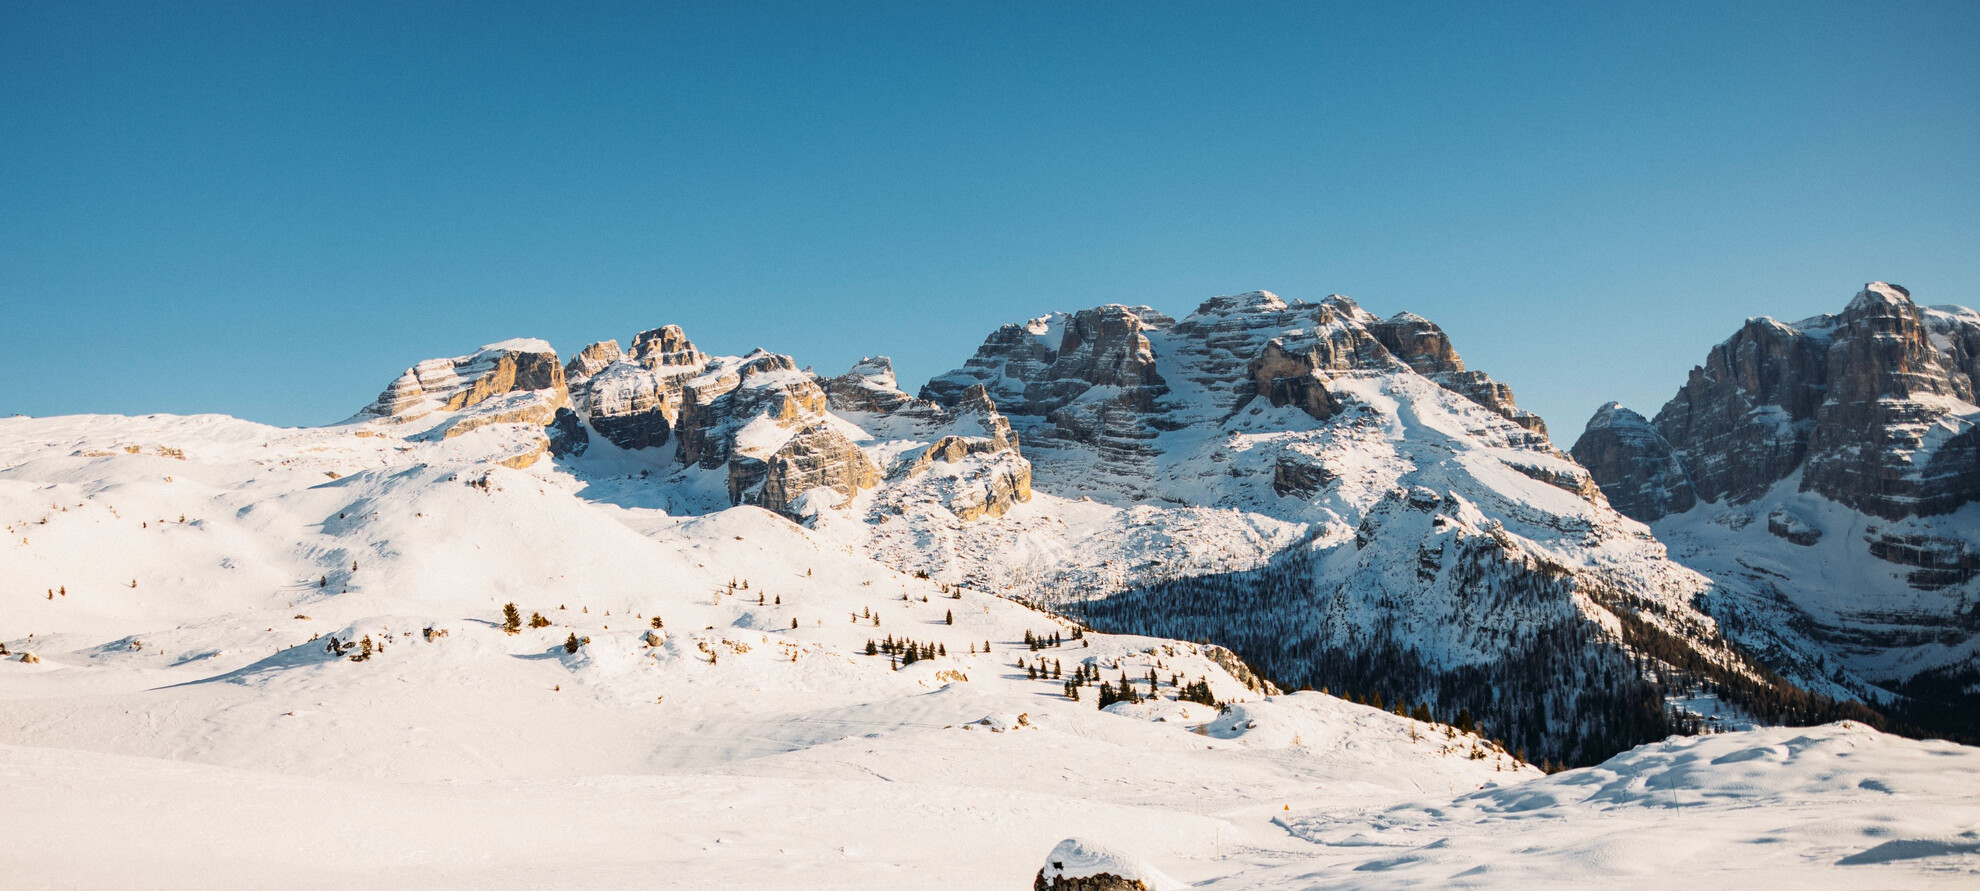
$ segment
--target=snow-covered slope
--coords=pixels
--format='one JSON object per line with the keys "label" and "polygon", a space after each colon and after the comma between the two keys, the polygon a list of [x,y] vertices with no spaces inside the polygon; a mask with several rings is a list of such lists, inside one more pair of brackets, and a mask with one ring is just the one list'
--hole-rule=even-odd
{"label": "snow-covered slope", "polygon": [[1325,850],[1308,861],[1245,872],[1210,883],[1208,887],[1370,889],[1444,887],[1489,889],[1590,888],[1826,889],[1971,887],[1980,873],[1980,750],[1945,743],[1908,741],[1847,722],[1811,728],[1786,728],[1676,740],[1629,751],[1601,765],[1443,800],[1347,812],[1340,809],[1291,814],[1280,821],[1288,832]]}
{"label": "snow-covered slope", "polygon": [[[1482,736],[1315,692],[1280,694],[1225,649],[1175,638],[1092,632],[1025,599],[1068,605],[1080,579],[1130,605],[1164,593],[1149,581],[1254,586],[1218,612],[1232,623],[1322,620],[1354,642],[1394,632],[1454,662],[1505,666],[1508,648],[1552,640],[1576,668],[1570,701],[1592,708],[1613,688],[1663,711],[1619,643],[1688,635],[1644,663],[1656,678],[1742,671],[1684,605],[1693,577],[1664,564],[1638,526],[1616,525],[1503,393],[1468,372],[1393,366],[1265,386],[1242,410],[1162,431],[1160,400],[1128,425],[1098,395],[1064,419],[1106,418],[1122,447],[1048,440],[1040,415],[1006,414],[982,383],[930,400],[900,393],[882,359],[828,379],[772,353],[705,357],[676,329],[655,329],[624,352],[599,344],[560,370],[546,344],[519,340],[416,366],[349,423],[284,430],[217,416],[0,418],[0,778],[0,871],[8,887],[524,886],[1021,887],[1060,840],[1079,837],[1186,883],[1273,880],[1328,850],[1289,828],[1294,814],[1337,813],[1533,782],[1542,772]],[[1140,361],[1097,340],[1069,350],[1078,364]],[[1414,354],[1441,356],[1420,322],[1403,318]],[[1932,876],[1913,860],[1872,867],[1893,881]],[[1580,638],[1521,637],[1535,621],[1584,629]],[[1149,348],[1156,375],[1190,367]],[[1437,699],[1435,716],[1452,719],[1463,699]],[[1511,735],[1481,706],[1484,736]],[[1212,381],[1183,395],[1234,397]],[[1202,467],[1241,467],[1212,486]]]}

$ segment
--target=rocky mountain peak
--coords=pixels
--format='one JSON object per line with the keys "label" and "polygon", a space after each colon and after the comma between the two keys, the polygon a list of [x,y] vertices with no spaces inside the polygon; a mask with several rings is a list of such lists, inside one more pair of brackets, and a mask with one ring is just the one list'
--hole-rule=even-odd
{"label": "rocky mountain peak", "polygon": [[639,333],[634,339],[630,353],[632,359],[650,369],[666,367],[699,367],[709,359],[690,342],[681,327],[675,324]]}
{"label": "rocky mountain peak", "polygon": [[1909,290],[1899,285],[1879,281],[1866,283],[1864,287],[1852,300],[1844,311],[1844,315],[1861,314],[1890,314],[1914,307]]}
{"label": "rocky mountain peak", "polygon": [[883,356],[863,358],[844,374],[819,380],[827,395],[830,406],[835,411],[887,414],[920,402],[899,388],[890,358]]}
{"label": "rocky mountain peak", "polygon": [[567,381],[573,388],[577,387],[624,355],[619,344],[615,339],[593,343],[580,350],[565,367]]}
{"label": "rocky mountain peak", "polygon": [[[1718,345],[1652,423],[1684,467],[1698,501],[1746,503],[1798,471],[1803,489],[1884,519],[1941,513],[1980,497],[1980,470],[1973,467],[1980,409],[1973,404],[1970,343],[1980,336],[1980,326],[1966,310],[1921,309],[1903,287],[1872,281],[1838,314],[1787,325],[1766,317],[1749,320],[1733,337]],[[1654,497],[1630,490],[1648,478],[1643,470],[1614,465],[1595,472],[1610,500],[1652,512],[1639,518],[1652,519],[1688,499]],[[1663,459],[1652,453],[1645,459],[1660,465]]]}
{"label": "rocky mountain peak", "polygon": [[1285,309],[1287,305],[1283,299],[1269,291],[1258,290],[1235,295],[1213,297],[1200,304],[1192,316],[1215,316],[1238,315],[1260,312],[1277,312]]}
{"label": "rocky mountain peak", "polygon": [[[531,339],[513,339],[483,346],[470,355],[423,361],[406,370],[352,420],[374,420],[400,425],[424,422],[431,425],[421,436],[436,439],[454,438],[491,424],[517,424],[540,428],[552,425],[560,412],[570,412],[571,399],[557,354],[546,341]],[[551,447],[551,438],[539,431],[507,462],[514,466],[526,466]]]}
{"label": "rocky mountain peak", "polygon": [[511,392],[543,391],[560,404],[568,399],[563,370],[554,351],[547,342],[531,339],[514,339],[488,345],[467,356],[423,361],[405,371],[360,414],[408,421],[435,411],[459,411]]}
{"label": "rocky mountain peak", "polygon": [[1695,502],[1695,492],[1671,446],[1645,417],[1613,401],[1598,409],[1570,451],[1575,460],[1589,470],[1594,479],[1611,481],[1603,489],[1611,505],[1623,514],[1642,521],[1690,509]]}

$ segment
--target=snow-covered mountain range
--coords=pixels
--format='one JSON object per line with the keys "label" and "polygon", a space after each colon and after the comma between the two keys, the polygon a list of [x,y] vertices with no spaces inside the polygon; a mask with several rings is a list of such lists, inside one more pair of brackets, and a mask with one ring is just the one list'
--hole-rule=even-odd
{"label": "snow-covered mountain range", "polygon": [[1613,402],[1598,411],[1572,450],[1620,510],[1650,525],[1681,562],[1713,578],[1722,617],[1738,624],[1797,629],[1795,653],[1775,652],[1929,727],[1980,735],[1980,503],[1980,314],[1959,306],[1921,306],[1900,286],[1872,281],[1838,313],[1788,324],[1756,317],[1714,350],[1651,421]]}
{"label": "snow-covered mountain range", "polygon": [[[1830,637],[1707,560],[1672,559],[1654,528],[1617,511],[1697,493],[1687,453],[1671,449],[1626,498],[1559,449],[1505,385],[1465,366],[1440,328],[1408,313],[1382,319],[1340,295],[1307,303],[1258,292],[1211,299],[1183,318],[1115,304],[1003,326],[964,365],[908,394],[881,357],[831,375],[774,352],[709,356],[673,325],[559,356],[547,342],[521,338],[415,364],[342,424],[286,430],[218,416],[0,418],[0,710],[0,774],[20,778],[0,830],[23,841],[0,864],[31,887],[156,879],[158,864],[184,864],[209,885],[378,883],[589,886],[659,873],[667,884],[839,887],[1021,885],[1067,835],[1135,852],[1081,863],[1157,863],[1165,881],[1291,886],[1314,868],[1358,875],[1409,850],[1444,804],[1490,813],[1579,814],[1591,800],[1534,767],[1593,763],[1676,732],[1878,716],[1848,700],[1889,698],[1876,663],[1827,659]],[[1895,740],[1859,724],[1780,733],[1787,766],[1807,747],[1865,752],[1864,782],[1902,785],[1913,763],[1970,750]],[[1973,790],[1955,785],[1902,837],[1937,846],[1915,858],[1862,855],[1876,876],[1972,876],[1957,831]],[[1654,768],[1703,789],[1749,768],[1696,768],[1698,748]],[[1785,835],[1811,872],[1838,844],[1812,828]],[[1827,780],[1784,768],[1768,795],[1804,797]],[[99,812],[125,792],[162,804],[164,818]],[[1411,855],[1399,877],[1444,869],[1448,861]],[[1365,825],[1341,817],[1347,807],[1398,809]],[[1603,767],[1613,774],[1649,769],[1641,751]]]}

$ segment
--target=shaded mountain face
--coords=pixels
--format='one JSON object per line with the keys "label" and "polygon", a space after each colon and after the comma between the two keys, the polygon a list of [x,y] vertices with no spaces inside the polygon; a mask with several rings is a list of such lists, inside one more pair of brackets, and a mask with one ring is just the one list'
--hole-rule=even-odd
{"label": "shaded mountain face", "polygon": [[[1633,517],[1647,522],[1689,509],[1694,500],[1740,503],[1754,501],[1778,482],[1800,472],[1800,488],[1872,516],[1890,520],[1947,513],[1980,498],[1980,406],[1975,405],[1974,380],[1980,376],[1980,315],[1958,307],[1920,308],[1902,287],[1873,281],[1842,312],[1787,325],[1767,318],[1754,319],[1716,348],[1649,425],[1656,436],[1616,443],[1609,408],[1595,416],[1585,437],[1588,464],[1609,497]],[[1663,472],[1673,452],[1684,470],[1685,483]]]}
{"label": "shaded mountain face", "polygon": [[1650,523],[1680,561],[1712,576],[1747,612],[1808,629],[1823,662],[1900,689],[1913,684],[1955,690],[1980,677],[1980,581],[1980,410],[1973,385],[1980,376],[1980,315],[1957,306],[1920,306],[1903,287],[1872,281],[1841,312],[1789,324],[1754,318],[1712,352],[1651,421],[1613,404],[1598,411],[1572,450],[1620,511]]}
{"label": "shaded mountain face", "polygon": [[[1375,316],[1338,294],[1314,303],[1254,292],[1210,299],[1181,320],[1142,306],[1106,305],[1000,327],[962,368],[934,378],[914,397],[901,390],[885,357],[866,358],[842,375],[818,375],[784,354],[706,355],[673,325],[587,347],[561,368],[545,345],[526,366],[556,372],[555,411],[502,417],[502,428],[554,458],[555,468],[621,492],[633,478],[638,504],[688,514],[756,504],[803,523],[824,539],[916,575],[993,590],[1077,615],[1107,630],[1227,643],[1285,686],[1309,685],[1429,705],[1439,715],[1466,710],[1504,739],[1561,760],[1593,761],[1693,720],[1666,710],[1665,696],[1707,681],[1753,710],[1774,716],[1797,691],[1743,658],[1703,610],[1711,583],[1667,559],[1662,544],[1611,508],[1587,471],[1553,446],[1540,419],[1518,407],[1509,387],[1465,365],[1446,333],[1419,315]],[[542,401],[535,375],[503,370],[520,361],[466,357],[394,391],[430,425],[458,426],[506,399]],[[1753,635],[1765,646],[1799,653],[1763,625]],[[473,403],[455,392],[507,394]],[[1830,690],[1824,674],[1798,673]]]}

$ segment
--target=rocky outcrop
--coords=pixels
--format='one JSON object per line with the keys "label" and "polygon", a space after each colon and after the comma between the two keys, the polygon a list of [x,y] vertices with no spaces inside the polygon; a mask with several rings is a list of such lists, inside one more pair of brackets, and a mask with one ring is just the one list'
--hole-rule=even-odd
{"label": "rocky outcrop", "polygon": [[518,339],[485,346],[469,356],[423,361],[404,372],[374,402],[359,413],[359,418],[375,418],[406,423],[436,412],[458,412],[510,394],[533,393],[552,407],[543,412],[542,422],[547,423],[557,407],[570,403],[564,373],[554,350],[545,341]]}
{"label": "rocky outcrop", "polygon": [[1268,679],[1259,675],[1234,652],[1224,647],[1215,645],[1203,645],[1204,655],[1228,672],[1252,691],[1267,695],[1280,695],[1282,691]]}
{"label": "rocky outcrop", "polygon": [[1013,414],[1048,416],[1097,387],[1118,389],[1110,397],[1138,411],[1149,411],[1167,388],[1156,368],[1148,333],[1175,324],[1171,318],[1147,307],[1128,307],[1116,304],[1035,319],[1025,325],[1006,325],[991,336],[964,367],[929,381],[921,396],[944,406],[954,406],[971,386],[982,386],[997,404]]}
{"label": "rocky outcrop", "polygon": [[[1975,406],[1972,380],[1959,359],[1933,343],[1921,311],[1902,288],[1873,282],[1838,316],[1827,352],[1826,397],[1816,414],[1803,481],[1805,488],[1885,519],[1945,513],[1980,497],[1980,406]],[[1959,342],[1969,342],[1980,326],[1959,326]]]}
{"label": "rocky outcrop", "polygon": [[964,522],[1005,515],[1014,505],[1031,500],[1032,471],[1030,463],[1021,456],[1016,434],[980,384],[966,389],[952,411],[937,415],[941,430],[950,431],[929,446],[897,463],[891,476],[906,484],[906,490],[883,509],[898,512],[901,500],[918,498],[935,501]]}
{"label": "rocky outcrop", "polygon": [[[1510,389],[1483,374],[1467,371],[1447,336],[1429,321],[1405,313],[1382,321],[1339,294],[1316,303],[1286,301],[1265,291],[1209,299],[1180,323],[1145,307],[1114,305],[1044,317],[998,329],[963,367],[930,381],[921,395],[945,406],[956,406],[971,387],[980,387],[1010,416],[1042,473],[1055,473],[1056,457],[1091,450],[1114,489],[1138,493],[1135,481],[1150,476],[1165,449],[1159,444],[1164,434],[1251,410],[1248,406],[1293,407],[1316,423],[1329,423],[1345,409],[1334,384],[1345,377],[1416,374],[1518,425],[1517,431],[1495,433],[1508,445],[1551,450],[1538,419],[1514,406]],[[1318,492],[1330,477],[1298,459],[1271,470],[1278,495]],[[1076,458],[1083,475],[1090,461]]]}
{"label": "rocky outcrop", "polygon": [[855,443],[834,426],[843,423],[827,415],[827,396],[812,375],[798,369],[792,358],[759,350],[738,359],[712,359],[704,372],[682,383],[678,422],[677,456],[681,463],[712,470],[727,467],[727,486],[731,504],[754,504],[787,514],[806,491],[828,489],[846,498],[880,482],[880,471]]}
{"label": "rocky outcrop", "polygon": [[1913,569],[1906,576],[1912,587],[1922,590],[1937,590],[1967,583],[1980,574],[1980,554],[1959,539],[1938,536],[1894,534],[1873,528],[1868,531],[1870,555],[1886,562]]}
{"label": "rocky outcrop", "polygon": [[1184,887],[1181,883],[1161,872],[1138,856],[1115,850],[1083,838],[1068,838],[1056,845],[1035,877],[1032,891],[1170,891]]}
{"label": "rocky outcrop", "polygon": [[[541,340],[513,340],[485,346],[471,355],[424,361],[407,370],[371,404],[352,419],[401,425],[423,423],[429,426],[412,436],[425,440],[449,439],[492,425],[520,424],[538,427],[549,425],[571,405],[564,371],[554,350]],[[531,462],[544,450],[538,447],[529,457],[516,459]]]}
{"label": "rocky outcrop", "polygon": [[1173,320],[1146,307],[1129,308],[1118,304],[1077,311],[1067,321],[1049,373],[1052,383],[1077,382],[1092,386],[1121,388],[1124,398],[1143,411],[1152,407],[1154,398],[1165,391],[1164,382],[1157,372],[1151,345],[1144,332],[1173,324]]}
{"label": "rocky outcrop", "polygon": [[1316,420],[1325,421],[1339,411],[1339,405],[1328,393],[1320,369],[1324,361],[1316,350],[1297,355],[1286,352],[1283,341],[1276,339],[1267,344],[1264,354],[1252,361],[1248,370],[1249,379],[1256,391],[1274,406],[1293,405]]}
{"label": "rocky outcrop", "polygon": [[[1946,513],[1980,497],[1980,406],[1974,405],[1974,344],[1980,344],[1980,316],[1958,307],[1920,308],[1902,287],[1873,281],[1838,315],[1818,317],[1790,325],[1763,318],[1748,321],[1732,338],[1717,346],[1651,424],[1681,465],[1698,501],[1750,502],[1778,482],[1800,472],[1802,489],[1886,520]],[[1683,495],[1661,500],[1643,490],[1647,480],[1669,478],[1664,455],[1651,446],[1634,463],[1618,452],[1589,466],[1613,501],[1630,504],[1639,519],[1651,519],[1689,507]],[[1590,423],[1588,452],[1593,455],[1612,434]]]}
{"label": "rocky outcrop", "polygon": [[1043,416],[1058,406],[1032,402],[1025,394],[1032,383],[1051,380],[1049,368],[1056,359],[1059,330],[1065,320],[1061,314],[1034,319],[1024,324],[1006,324],[992,334],[963,367],[930,380],[920,391],[921,398],[946,406],[954,405],[970,387],[985,387],[995,401],[1009,411],[1017,414]]}
{"label": "rocky outcrop", "polygon": [[1668,514],[1685,512],[1695,504],[1696,496],[1684,468],[1669,444],[1643,416],[1612,401],[1598,410],[1569,452],[1600,484],[1611,505],[1627,516],[1646,522]]}
{"label": "rocky outcrop", "polygon": [[770,427],[786,432],[809,427],[821,420],[828,404],[824,393],[809,374],[798,370],[793,358],[758,350],[733,362],[719,364],[682,384],[679,414],[678,457],[682,463],[716,469],[727,463],[736,446],[737,435],[753,422],[763,420],[768,426],[758,431],[777,441],[766,450],[761,443],[743,443],[766,456],[784,439]]}
{"label": "rocky outcrop", "polygon": [[557,410],[546,432],[548,440],[547,448],[554,457],[572,457],[584,454],[589,449],[589,436],[582,421],[573,409],[565,407]]}
{"label": "rocky outcrop", "polygon": [[1367,329],[1391,354],[1419,373],[1524,427],[1543,436],[1547,433],[1544,421],[1537,415],[1517,407],[1510,387],[1481,372],[1468,371],[1446,334],[1433,322],[1411,313],[1401,313],[1386,320],[1367,325]]}
{"label": "rocky outcrop", "polygon": [[669,443],[680,411],[684,384],[701,372],[710,359],[689,341],[680,327],[671,325],[638,334],[629,353],[617,354],[616,341],[592,345],[579,358],[594,352],[599,359],[611,354],[612,361],[590,372],[579,387],[579,401],[590,424],[604,438],[623,449],[657,448]]}
{"label": "rocky outcrop", "polygon": [[1816,545],[1822,537],[1822,531],[1795,513],[1785,508],[1776,508],[1767,515],[1767,532],[1776,537],[1804,547]]}
{"label": "rocky outcrop", "polygon": [[707,362],[709,357],[696,348],[678,325],[668,325],[637,334],[633,341],[629,356],[632,360],[650,369],[669,368],[699,368]]}
{"label": "rocky outcrop", "polygon": [[887,356],[864,358],[845,374],[820,381],[832,410],[842,412],[891,413],[915,404],[920,401],[899,389],[891,361]]}
{"label": "rocky outcrop", "polygon": [[1310,499],[1335,480],[1338,476],[1326,467],[1321,459],[1315,456],[1289,452],[1280,455],[1274,462],[1273,469],[1272,489],[1278,496]]}
{"label": "rocky outcrop", "polygon": [[851,440],[829,426],[821,424],[804,429],[791,436],[766,459],[761,460],[761,482],[757,484],[757,458],[740,454],[734,459],[729,480],[731,501],[735,503],[753,503],[771,510],[786,512],[799,497],[812,490],[828,489],[846,500],[880,482],[880,471]]}
{"label": "rocky outcrop", "polygon": [[[1980,314],[1955,306],[1920,306],[1903,287],[1871,281],[1840,312],[1790,323],[1754,318],[1716,347],[1652,421],[1604,409],[1572,450],[1619,509],[1647,522],[1683,562],[1715,579],[1714,611],[1748,634],[1762,628],[1775,641],[1801,640],[1794,662],[1817,669],[1811,681],[1855,677],[1912,695],[1906,716],[1953,715],[1971,709],[1930,682],[1906,687],[1925,676],[1971,677],[1975,671],[1973,601],[1980,593],[1980,543],[1968,518],[1980,496],[1980,408],[1974,393],[1974,345],[1980,344]],[[1763,639],[1754,650],[1781,655]]]}
{"label": "rocky outcrop", "polygon": [[575,393],[581,384],[623,356],[619,343],[614,339],[591,344],[585,347],[565,365],[566,380]]}

